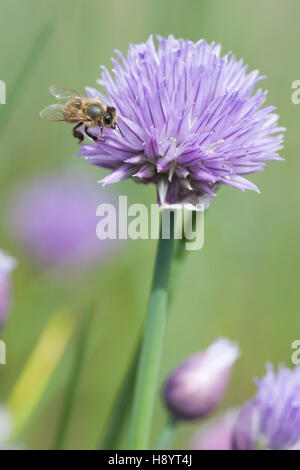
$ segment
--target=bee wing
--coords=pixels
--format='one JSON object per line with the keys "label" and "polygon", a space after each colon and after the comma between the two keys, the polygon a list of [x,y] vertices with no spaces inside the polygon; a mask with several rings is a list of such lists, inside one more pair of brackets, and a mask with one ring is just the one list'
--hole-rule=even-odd
{"label": "bee wing", "polygon": [[78,98],[82,97],[82,95],[80,93],[73,89],[69,89],[64,87],[56,86],[50,86],[49,91],[50,89],[51,94],[55,96],[57,99],[61,99]]}
{"label": "bee wing", "polygon": [[40,117],[46,120],[53,121],[63,121],[65,120],[64,115],[64,106],[61,104],[53,104],[48,106],[40,112]]}

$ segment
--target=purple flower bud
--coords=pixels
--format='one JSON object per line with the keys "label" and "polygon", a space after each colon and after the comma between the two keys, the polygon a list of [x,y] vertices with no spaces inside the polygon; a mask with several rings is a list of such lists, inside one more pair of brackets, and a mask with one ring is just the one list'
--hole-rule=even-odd
{"label": "purple flower bud", "polygon": [[12,258],[7,255],[0,249],[0,328],[3,325],[9,312],[11,301],[11,287],[10,272],[14,269],[16,265],[16,261]]}
{"label": "purple flower bud", "polygon": [[232,434],[233,430],[237,417],[237,410],[230,410],[221,416],[206,424],[196,433],[193,439],[191,447],[196,450],[233,450],[232,443]]}
{"label": "purple flower bud", "polygon": [[172,414],[179,419],[191,420],[200,418],[211,412],[219,403],[222,399],[229,380],[232,366],[239,355],[239,350],[237,345],[224,338],[220,338],[205,350],[192,356],[182,363],[170,376],[166,383],[164,390],[164,398],[167,406]]}
{"label": "purple flower bud", "polygon": [[261,379],[256,381],[258,389],[256,396],[245,404],[242,408],[237,419],[234,429],[233,436],[233,444],[235,449],[242,450],[255,450],[259,449],[282,450],[300,450],[300,367],[296,367],[291,370],[282,365],[275,374],[273,364],[267,364],[267,374]]}

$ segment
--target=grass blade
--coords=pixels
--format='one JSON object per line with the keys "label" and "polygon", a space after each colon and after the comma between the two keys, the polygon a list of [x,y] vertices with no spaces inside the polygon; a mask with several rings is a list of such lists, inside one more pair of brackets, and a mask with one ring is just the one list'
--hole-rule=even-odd
{"label": "grass blade", "polygon": [[17,102],[27,82],[43,51],[48,42],[50,36],[53,29],[53,21],[46,24],[40,32],[31,49],[23,65],[19,70],[12,86],[8,87],[6,100],[6,104],[0,107],[0,119],[1,123],[0,130],[0,135],[4,130],[6,125],[11,116]]}
{"label": "grass blade", "polygon": [[90,307],[90,309],[85,316],[82,323],[75,356],[73,366],[64,401],[62,413],[59,422],[57,433],[55,437],[54,448],[58,450],[63,449],[71,419],[80,377],[81,372],[89,336],[91,322],[93,311]]}

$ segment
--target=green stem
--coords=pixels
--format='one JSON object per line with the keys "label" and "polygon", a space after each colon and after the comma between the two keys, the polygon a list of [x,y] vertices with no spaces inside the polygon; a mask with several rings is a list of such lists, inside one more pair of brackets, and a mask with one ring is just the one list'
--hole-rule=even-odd
{"label": "green stem", "polygon": [[81,372],[88,340],[91,321],[93,312],[91,308],[84,318],[81,327],[80,338],[79,336],[77,347],[70,379],[68,384],[64,402],[63,405],[63,410],[59,422],[57,433],[55,437],[54,449],[60,450],[63,449],[68,429],[70,425],[72,413],[75,401],[79,383],[79,380]]}
{"label": "green stem", "polygon": [[[100,449],[119,449],[120,437],[123,431],[128,415],[128,410],[131,404],[134,386],[134,380],[136,375],[141,347],[141,339],[133,356],[127,372],[118,392],[108,419],[105,429],[104,435],[101,439]],[[180,275],[186,252],[185,247],[186,239],[184,238],[177,241],[177,245],[175,249],[174,256],[171,268],[170,279],[169,284],[170,284],[168,304],[169,309],[172,301],[174,292]]]}
{"label": "green stem", "polygon": [[175,429],[176,431],[178,421],[177,421],[175,417],[171,416],[170,417],[165,426],[162,430],[157,442],[156,449],[159,450],[168,450],[168,447],[170,442],[174,435]]}
{"label": "green stem", "polygon": [[172,302],[175,291],[176,286],[177,286],[181,271],[183,263],[185,259],[186,250],[185,249],[185,244],[186,240],[183,238],[177,241],[177,243],[173,262],[172,264],[170,280],[169,299],[169,307],[171,303]]}
{"label": "green stem", "polygon": [[168,302],[168,288],[170,273],[171,262],[173,257],[174,247],[174,214],[171,210],[170,215],[170,239],[162,239],[162,226],[161,228],[156,259],[153,281],[144,335],[138,367],[132,411],[129,429],[128,446],[129,449],[147,449],[150,435],[150,431],[157,385],[161,353],[165,328]]}

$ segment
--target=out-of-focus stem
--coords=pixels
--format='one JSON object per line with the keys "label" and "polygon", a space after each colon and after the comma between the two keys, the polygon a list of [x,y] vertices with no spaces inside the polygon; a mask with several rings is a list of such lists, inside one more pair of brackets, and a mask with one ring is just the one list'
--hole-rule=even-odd
{"label": "out-of-focus stem", "polygon": [[176,429],[176,426],[178,422],[172,415],[168,420],[165,426],[162,430],[157,442],[157,444],[155,448],[158,450],[168,450],[169,448],[169,444],[172,439],[173,436]]}
{"label": "out-of-focus stem", "polygon": [[109,417],[100,445],[100,449],[115,450],[120,448],[120,439],[125,425],[126,419],[128,415],[129,405],[132,401],[136,373],[140,350],[140,343],[139,343],[123,382],[118,392]]}
{"label": "out-of-focus stem", "polygon": [[66,437],[70,424],[77,391],[81,372],[89,336],[90,327],[93,311],[90,307],[83,320],[83,323],[81,327],[80,335],[78,340],[77,347],[70,379],[67,388],[61,416],[59,421],[57,433],[55,437],[54,448],[60,450],[64,448]]}

